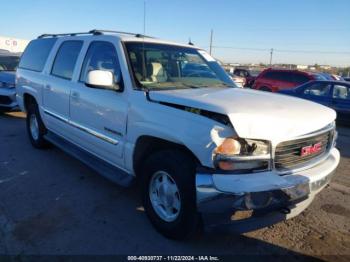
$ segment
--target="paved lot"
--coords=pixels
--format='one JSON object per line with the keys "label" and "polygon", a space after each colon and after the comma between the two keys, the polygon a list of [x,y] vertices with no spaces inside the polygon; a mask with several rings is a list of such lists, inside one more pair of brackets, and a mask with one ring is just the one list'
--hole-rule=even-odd
{"label": "paved lot", "polygon": [[0,114],[0,254],[70,254],[75,255],[84,254],[103,255],[118,254],[212,254],[282,254],[298,261],[315,257],[330,260],[335,260],[328,255],[340,255],[337,260],[349,261],[350,252],[350,129],[341,128],[338,143],[342,156],[341,164],[330,186],[323,191],[306,211],[298,217],[271,227],[242,235],[210,233],[186,242],[178,242],[165,239],[152,228],[140,206],[140,200],[135,188],[123,189],[111,183],[88,168],[81,163],[55,148],[43,151],[33,149],[26,137],[24,116],[20,112],[10,114]]}

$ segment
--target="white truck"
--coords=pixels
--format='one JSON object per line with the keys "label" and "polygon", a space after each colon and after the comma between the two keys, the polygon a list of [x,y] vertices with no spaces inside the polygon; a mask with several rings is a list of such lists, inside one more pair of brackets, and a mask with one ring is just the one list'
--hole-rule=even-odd
{"label": "white truck", "polygon": [[203,50],[192,46],[173,43],[137,34],[109,31],[93,30],[86,33],[43,35],[30,42],[21,59],[16,77],[17,99],[21,109],[27,113],[27,129],[31,143],[37,148],[44,148],[49,144],[53,144],[76,157],[109,179],[126,187],[137,178],[140,182],[145,210],[154,227],[166,237],[180,239],[190,236],[201,225],[224,227],[240,232],[251,230],[293,217],[305,209],[311,202],[316,194],[325,187],[339,163],[340,155],[335,146],[336,136],[335,125],[336,113],[331,109],[308,101],[276,94],[237,88],[230,78],[213,58]]}

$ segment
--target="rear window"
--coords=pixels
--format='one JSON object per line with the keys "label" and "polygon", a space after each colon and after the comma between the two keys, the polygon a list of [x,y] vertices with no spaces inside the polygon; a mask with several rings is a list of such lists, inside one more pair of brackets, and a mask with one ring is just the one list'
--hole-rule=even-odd
{"label": "rear window", "polygon": [[39,39],[31,41],[25,50],[22,56],[20,61],[19,68],[27,69],[30,70],[40,72],[42,71],[45,65],[47,59],[51,51],[51,50],[57,39],[55,38],[50,38],[48,39]]}
{"label": "rear window", "polygon": [[58,51],[53,65],[51,74],[55,76],[70,80],[72,78],[75,65],[79,54],[82,47],[83,43],[82,41],[65,41],[60,47]]}

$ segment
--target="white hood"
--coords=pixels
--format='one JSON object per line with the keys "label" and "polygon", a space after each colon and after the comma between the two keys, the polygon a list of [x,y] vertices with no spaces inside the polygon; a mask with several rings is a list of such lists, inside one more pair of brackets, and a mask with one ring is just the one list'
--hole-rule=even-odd
{"label": "white hood", "polygon": [[218,113],[224,114],[228,116],[238,136],[245,138],[258,139],[263,139],[273,141],[285,140],[291,138],[310,133],[323,128],[334,121],[336,117],[335,111],[319,104],[305,100],[284,95],[252,90],[235,88],[203,88],[199,89],[191,89],[156,91],[150,91],[150,97],[152,100],[165,102],[192,107]]}

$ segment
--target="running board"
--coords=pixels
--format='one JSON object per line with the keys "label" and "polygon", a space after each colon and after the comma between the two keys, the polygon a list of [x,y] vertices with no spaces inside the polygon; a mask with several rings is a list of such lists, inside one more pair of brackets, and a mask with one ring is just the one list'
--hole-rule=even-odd
{"label": "running board", "polygon": [[57,135],[52,132],[48,131],[49,132],[45,135],[45,139],[68,154],[76,158],[103,176],[111,181],[120,185],[126,187],[130,185],[134,179],[132,175],[102,160],[77,146],[58,135]]}

